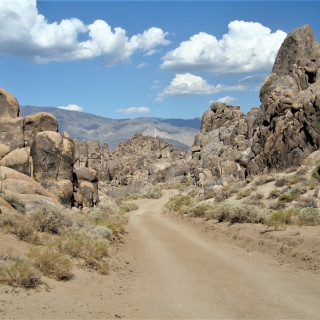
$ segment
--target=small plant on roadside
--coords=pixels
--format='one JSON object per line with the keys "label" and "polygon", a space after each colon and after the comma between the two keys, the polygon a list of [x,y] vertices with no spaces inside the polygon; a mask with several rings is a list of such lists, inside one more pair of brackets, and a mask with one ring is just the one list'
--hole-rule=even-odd
{"label": "small plant on roadside", "polygon": [[48,277],[53,278],[57,280],[69,280],[72,276],[72,264],[70,259],[65,255],[57,251],[47,248],[42,248],[34,247],[29,250],[28,256],[32,262],[35,267],[44,275]]}
{"label": "small plant on roadside", "polygon": [[124,203],[120,205],[120,209],[124,211],[125,212],[129,212],[135,210],[137,210],[139,208],[137,204],[131,203]]}
{"label": "small plant on roadside", "polygon": [[181,195],[177,195],[170,199],[166,206],[170,210],[182,214],[186,213],[186,212],[188,208],[193,202],[192,198],[191,197],[187,195],[186,196],[179,194]]}
{"label": "small plant on roadside", "polygon": [[40,274],[30,261],[19,257],[6,256],[5,260],[0,261],[0,282],[12,286],[19,287],[23,287],[27,288],[34,287],[40,283]]}
{"label": "small plant on roadside", "polygon": [[297,209],[291,208],[289,209],[282,209],[274,211],[271,211],[271,212],[265,221],[265,225],[266,224],[275,228],[276,230],[287,225],[289,225],[293,223],[292,221],[292,217],[297,214]]}

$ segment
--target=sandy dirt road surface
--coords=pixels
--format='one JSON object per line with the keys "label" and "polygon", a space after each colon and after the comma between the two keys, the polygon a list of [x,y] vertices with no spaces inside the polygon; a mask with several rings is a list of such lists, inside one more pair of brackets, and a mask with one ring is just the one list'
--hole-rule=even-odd
{"label": "sandy dirt road surface", "polygon": [[160,200],[151,200],[143,199],[135,201],[140,209],[131,213],[125,237],[113,259],[113,269],[109,276],[101,276],[93,272],[77,269],[73,280],[60,283],[46,278],[47,287],[43,286],[37,290],[10,289],[9,287],[0,287],[0,318],[101,318],[154,319],[320,319],[320,275],[306,270],[298,270],[289,266],[279,264],[273,257],[265,254],[253,253],[225,241],[217,241],[191,224],[182,222],[179,218],[163,213],[165,204],[174,193],[169,189]]}

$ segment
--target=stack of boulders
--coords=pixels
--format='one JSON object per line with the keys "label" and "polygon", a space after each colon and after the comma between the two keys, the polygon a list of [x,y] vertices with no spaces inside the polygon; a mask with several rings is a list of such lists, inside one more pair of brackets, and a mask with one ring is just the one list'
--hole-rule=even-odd
{"label": "stack of boulders", "polygon": [[91,193],[79,183],[85,178],[74,178],[74,164],[77,159],[74,142],[71,136],[64,132],[58,134],[58,124],[56,118],[51,114],[42,112],[24,117],[19,117],[19,103],[7,90],[0,89],[0,166],[1,186],[0,191],[4,197],[14,198],[23,203],[24,210],[29,211],[37,204],[42,203],[47,205],[48,201],[70,207],[74,204],[74,195],[83,192],[81,206],[92,206],[98,202],[97,185],[97,176],[93,180],[90,176],[90,182],[95,191]]}
{"label": "stack of boulders", "polygon": [[301,165],[305,158],[320,147],[320,45],[315,39],[310,26],[304,26],[292,31],[284,41],[279,51],[273,67],[272,74],[268,76],[262,85],[260,93],[261,107],[252,109],[246,116],[237,107],[219,103],[212,104],[211,109],[205,112],[202,119],[201,131],[196,135],[194,144],[191,150],[193,160],[190,164],[190,169],[196,183],[200,185],[213,185],[229,183],[234,180],[243,178],[247,176],[275,170],[283,170],[289,167]]}

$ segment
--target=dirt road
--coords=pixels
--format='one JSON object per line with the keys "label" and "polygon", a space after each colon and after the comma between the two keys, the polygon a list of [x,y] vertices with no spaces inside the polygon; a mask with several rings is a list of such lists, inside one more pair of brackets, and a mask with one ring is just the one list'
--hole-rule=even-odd
{"label": "dirt road", "polygon": [[163,213],[164,205],[172,195],[172,191],[165,191],[162,200],[137,200],[140,209],[131,213],[124,244],[114,259],[118,267],[108,276],[101,276],[81,270],[77,271],[75,279],[66,283],[48,282],[51,290],[27,293],[22,290],[14,294],[1,292],[0,307],[0,317],[35,318],[108,318],[163,319],[237,319],[241,318],[268,319],[284,318],[297,319],[320,319],[320,275],[305,271],[298,271],[291,267],[281,266],[271,257],[256,253],[252,253],[227,243],[214,241],[207,233],[202,233],[192,225]]}

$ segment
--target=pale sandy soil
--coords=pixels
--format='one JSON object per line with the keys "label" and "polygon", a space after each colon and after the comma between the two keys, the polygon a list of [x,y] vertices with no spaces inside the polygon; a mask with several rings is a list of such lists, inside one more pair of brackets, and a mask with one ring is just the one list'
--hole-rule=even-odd
{"label": "pale sandy soil", "polygon": [[[193,220],[184,220],[171,214],[165,214],[164,205],[174,191],[166,191],[163,198],[159,200],[137,200],[140,209],[131,213],[126,235],[111,259],[112,267],[110,275],[102,276],[92,271],[76,269],[74,279],[66,282],[59,282],[44,278],[45,283],[36,289],[27,290],[0,286],[0,318],[42,319],[103,318],[154,319],[306,319],[320,319],[320,282],[319,265],[320,227],[288,228],[283,231],[260,233],[266,227],[258,225],[237,225],[215,224],[211,221]],[[27,250],[27,245],[19,242],[12,236],[0,234],[0,251],[11,246],[21,254]]]}

